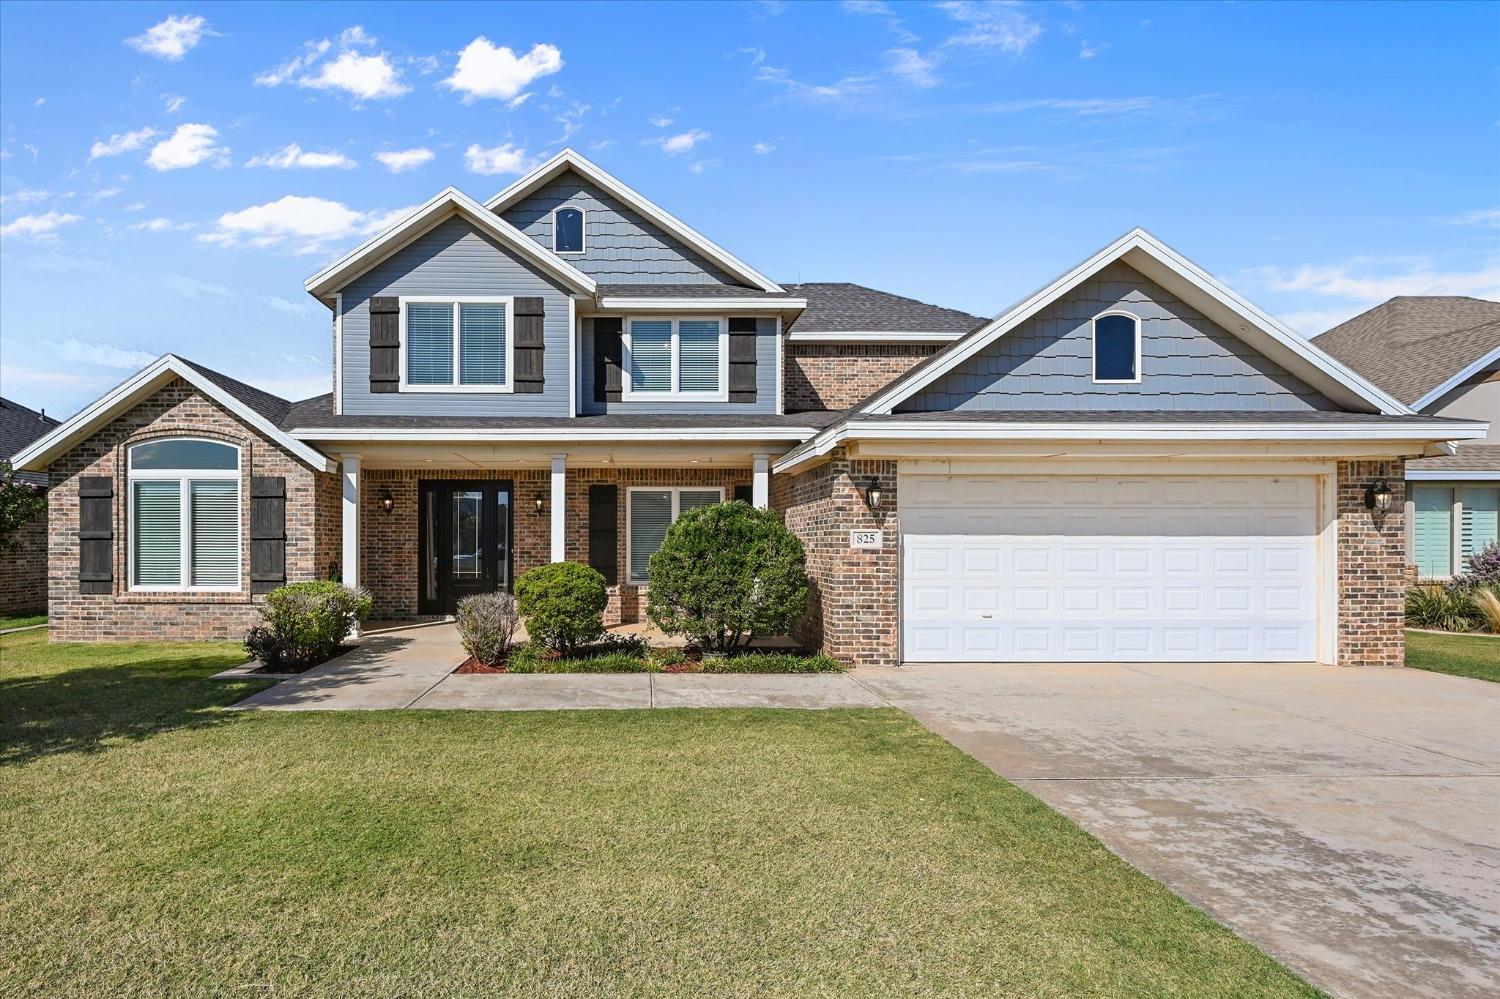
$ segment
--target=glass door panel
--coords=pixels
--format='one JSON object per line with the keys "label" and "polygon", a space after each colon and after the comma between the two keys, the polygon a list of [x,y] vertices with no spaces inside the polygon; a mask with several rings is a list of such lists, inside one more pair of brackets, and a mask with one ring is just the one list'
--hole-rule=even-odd
{"label": "glass door panel", "polygon": [[424,614],[454,614],[459,601],[472,594],[510,589],[512,577],[511,561],[512,529],[510,514],[512,490],[510,481],[433,481],[421,483],[419,498],[418,579],[418,612]]}

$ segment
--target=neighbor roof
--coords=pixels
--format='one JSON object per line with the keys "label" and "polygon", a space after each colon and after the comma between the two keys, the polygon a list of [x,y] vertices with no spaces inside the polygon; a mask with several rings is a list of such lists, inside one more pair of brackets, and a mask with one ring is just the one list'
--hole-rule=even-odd
{"label": "neighbor roof", "polygon": [[[0,397],[0,459],[11,459],[16,453],[58,425],[59,421],[40,412]],[[48,481],[45,474],[18,472],[15,476],[19,481],[43,485]]]}
{"label": "neighbor roof", "polygon": [[1406,463],[1406,476],[1413,479],[1430,478],[1500,478],[1500,444],[1465,443],[1451,455],[1411,460]]}
{"label": "neighbor roof", "polygon": [[1478,370],[1500,352],[1500,303],[1463,296],[1398,296],[1357,316],[1315,338],[1316,345],[1354,369],[1392,395],[1413,408],[1422,408]]}
{"label": "neighbor roof", "polygon": [[807,307],[787,329],[798,333],[827,332],[968,333],[986,322],[985,318],[848,282],[809,282],[784,285],[788,293],[806,299]]}

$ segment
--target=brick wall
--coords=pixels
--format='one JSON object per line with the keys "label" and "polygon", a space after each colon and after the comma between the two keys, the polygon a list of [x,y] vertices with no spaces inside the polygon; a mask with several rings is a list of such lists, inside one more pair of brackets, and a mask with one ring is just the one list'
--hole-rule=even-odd
{"label": "brick wall", "polygon": [[43,613],[47,610],[47,517],[44,511],[39,517],[19,528],[13,535],[14,547],[0,553],[0,615],[19,615]]}
{"label": "brick wall", "polygon": [[[800,642],[854,665],[896,665],[899,661],[899,605],[898,486],[895,462],[849,460],[841,449],[826,463],[800,473],[773,477],[773,505],[782,512],[787,526],[802,540],[808,555],[807,567],[811,582],[809,610],[795,633]],[[848,534],[853,529],[882,529],[885,547],[877,551],[851,549]],[[864,495],[871,478],[878,480],[883,492],[880,511],[870,512]]]}
{"label": "brick wall", "polygon": [[[319,507],[314,498],[321,475],[243,425],[234,415],[178,379],[74,447],[50,467],[49,520],[49,591],[50,637],[58,641],[129,641],[151,639],[237,639],[259,618],[249,590],[249,481],[251,475],[282,476],[286,479],[287,540],[286,565],[289,582],[322,577],[327,565],[319,567]],[[128,587],[126,450],[132,445],[152,439],[180,435],[205,436],[241,447],[242,571],[241,590],[230,593],[131,593]],[[78,585],[78,477],[84,475],[111,477],[114,481],[113,520],[115,535],[112,594],[81,594]]]}
{"label": "brick wall", "polygon": [[845,409],[864,399],[907,371],[915,364],[938,350],[940,346],[931,344],[825,345],[788,343],[786,347],[784,377],[785,408],[787,412]]}
{"label": "brick wall", "polygon": [[[1337,586],[1338,594],[1339,665],[1350,666],[1400,666],[1404,664],[1404,599],[1407,582],[1405,543],[1405,489],[1403,460],[1381,461],[1340,461],[1336,467],[1339,521]],[[1394,494],[1391,509],[1381,518],[1365,507],[1365,488],[1378,479],[1386,479]]]}

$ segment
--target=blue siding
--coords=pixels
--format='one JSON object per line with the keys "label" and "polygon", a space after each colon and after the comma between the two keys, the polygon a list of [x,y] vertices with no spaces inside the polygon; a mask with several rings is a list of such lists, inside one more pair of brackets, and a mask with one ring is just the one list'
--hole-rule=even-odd
{"label": "blue siding", "polygon": [[595,401],[593,318],[586,318],[581,321],[578,398],[580,412],[591,415],[607,413],[640,414],[698,413],[713,414],[773,414],[777,412],[777,321],[773,318],[758,318],[756,344],[756,401],[751,403],[707,402],[666,402],[621,401],[609,403]]}
{"label": "blue siding", "polygon": [[[993,410],[1072,410],[1283,411],[1334,410],[1338,407],[1302,381],[1125,264],[1116,263],[1002,337],[974,357],[898,407],[900,411]],[[1141,319],[1141,380],[1139,384],[1093,384],[1091,318],[1112,307],[1128,311]]]}
{"label": "blue siding", "polygon": [[[352,414],[569,416],[569,295],[552,281],[466,221],[454,217],[442,224],[343,287],[342,357],[343,411]],[[541,394],[405,392],[373,395],[369,390],[369,299],[377,295],[466,295],[541,296],[544,300],[544,390]]]}
{"label": "blue siding", "polygon": [[569,170],[501,214],[504,218],[548,249],[552,249],[552,210],[563,205],[585,210],[585,251],[582,255],[568,254],[566,260],[601,283],[739,284],[736,280],[618,200]]}

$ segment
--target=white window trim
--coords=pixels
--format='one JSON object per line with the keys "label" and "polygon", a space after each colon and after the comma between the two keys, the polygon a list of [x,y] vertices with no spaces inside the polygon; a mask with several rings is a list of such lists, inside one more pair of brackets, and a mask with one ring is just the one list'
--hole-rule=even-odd
{"label": "white window trim", "polygon": [[[138,442],[127,447],[127,574],[129,591],[145,593],[235,593],[243,591],[243,538],[244,504],[242,487],[236,489],[235,584],[218,586],[191,585],[192,536],[191,523],[191,482],[209,480],[232,480],[238,483],[242,473],[244,453],[239,446],[218,439],[189,436],[175,436]],[[179,578],[182,582],[175,586],[139,585],[135,582],[136,519],[134,483],[143,481],[178,482],[180,495],[179,522],[180,538],[179,542],[180,556]],[[133,452],[136,447],[166,440],[197,440],[232,448],[236,454],[236,468],[232,470],[192,469],[145,469],[137,471],[133,466]]]}
{"label": "white window trim", "polygon": [[[1111,309],[1097,314],[1090,322],[1091,350],[1091,375],[1094,384],[1140,384],[1142,372],[1141,362],[1142,348],[1142,324],[1139,317],[1128,311],[1117,309]],[[1119,316],[1131,319],[1134,324],[1134,367],[1135,377],[1130,379],[1103,379],[1098,376],[1097,367],[1097,321],[1108,316]]]}
{"label": "white window trim", "polygon": [[[587,247],[587,209],[574,205],[560,205],[552,210],[552,230],[553,252],[561,256],[579,256],[585,254]],[[573,251],[565,251],[558,249],[558,226],[557,217],[558,213],[566,210],[578,211],[580,215],[580,249]]]}
{"label": "white window trim", "polygon": [[633,495],[638,492],[668,492],[671,498],[671,518],[668,525],[674,524],[680,515],[680,494],[685,491],[717,493],[720,502],[724,501],[725,491],[722,487],[674,486],[641,486],[627,488],[625,577],[628,585],[648,585],[648,578],[636,577],[631,573],[633,542]]}
{"label": "white window trim", "polygon": [[[510,393],[514,391],[514,349],[515,333],[513,296],[399,296],[399,391],[403,393],[444,393],[487,394]],[[446,384],[413,384],[408,381],[407,352],[407,307],[409,303],[426,303],[451,304],[453,309],[453,382]],[[505,309],[506,338],[505,347],[505,381],[495,385],[466,385],[459,382],[461,375],[461,344],[460,307],[466,304],[502,305]]]}
{"label": "white window trim", "polygon": [[[707,316],[701,317],[685,317],[689,321],[715,321],[718,325],[718,390],[710,392],[697,391],[685,392],[680,390],[680,343],[679,328],[680,318],[668,316],[632,316],[625,319],[622,332],[623,358],[622,401],[728,402],[728,326],[726,317]],[[632,331],[634,322],[665,322],[670,324],[671,332],[670,361],[670,388],[666,390],[638,390],[633,388],[633,373],[634,369]]]}
{"label": "white window trim", "polygon": [[1448,574],[1421,577],[1422,579],[1440,582],[1450,581],[1465,571],[1463,548],[1463,490],[1470,489],[1500,488],[1500,483],[1455,480],[1424,480],[1410,484],[1406,508],[1409,527],[1406,553],[1409,564],[1415,565],[1415,553],[1417,525],[1415,515],[1415,494],[1417,489],[1448,489],[1452,495],[1449,515],[1450,547],[1449,557],[1450,570]]}

